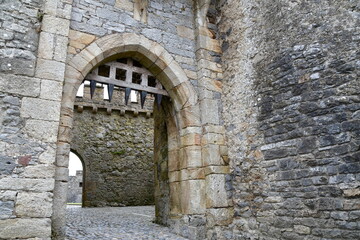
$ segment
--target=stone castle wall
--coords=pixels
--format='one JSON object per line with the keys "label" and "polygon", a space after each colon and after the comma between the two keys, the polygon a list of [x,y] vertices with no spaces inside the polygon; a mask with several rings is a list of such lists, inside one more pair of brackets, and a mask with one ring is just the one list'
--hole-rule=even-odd
{"label": "stone castle wall", "polygon": [[222,39],[224,72],[224,93],[222,97],[233,180],[233,196],[235,211],[233,239],[353,239],[359,237],[359,219],[360,173],[359,94],[359,17],[360,5],[355,1],[243,1],[227,1],[221,6],[222,18],[219,25]]}
{"label": "stone castle wall", "polygon": [[77,170],[75,176],[69,176],[68,186],[67,199],[67,203],[82,203],[82,193],[83,187],[82,189],[83,181],[83,171],[81,170]]}
{"label": "stone castle wall", "polygon": [[55,168],[54,164],[55,158],[58,125],[56,121],[59,121],[61,93],[61,83],[45,78],[40,74],[36,75],[36,64],[38,57],[38,45],[44,7],[43,1],[35,0],[2,0],[0,4],[0,136],[0,239],[43,237],[48,239],[51,234],[51,223]]}
{"label": "stone castle wall", "polygon": [[[154,122],[151,115],[154,102],[151,96],[147,96],[147,103],[143,111],[135,115],[134,111],[141,111],[140,102],[136,103],[129,103],[127,107],[124,104],[124,94],[116,89],[111,102],[103,100],[102,92],[102,88],[95,89],[97,94],[91,100],[89,97],[89,87],[85,87],[85,97],[76,99],[75,106],[83,106],[82,112],[76,111],[74,115],[74,123],[72,132],[71,149],[81,156],[84,164],[84,183],[83,206],[88,207],[119,206],[125,206],[148,205],[154,204],[154,165],[153,154]],[[111,103],[112,110],[111,115],[107,110]],[[92,106],[96,106],[98,112],[94,113]],[[125,114],[120,114],[122,109]]]}
{"label": "stone castle wall", "polygon": [[[172,97],[163,115],[169,119],[159,119],[155,126],[162,126],[157,136],[167,135],[166,140],[158,139],[164,150],[156,149],[158,178],[164,186],[157,191],[161,217],[175,232],[192,239],[357,239],[359,234],[359,80],[359,5],[357,1],[234,1],[190,1],[74,0],[0,0],[0,194],[0,239],[51,239],[62,239],[64,235],[68,161],[74,101],[77,85],[95,65],[112,58],[114,53],[126,53],[136,58],[161,80]],[[93,117],[90,110],[104,115],[104,121],[119,114],[109,105],[100,109],[89,107],[79,101],[75,110]],[[139,110],[139,120],[147,117]],[[127,122],[126,112],[119,112]]]}

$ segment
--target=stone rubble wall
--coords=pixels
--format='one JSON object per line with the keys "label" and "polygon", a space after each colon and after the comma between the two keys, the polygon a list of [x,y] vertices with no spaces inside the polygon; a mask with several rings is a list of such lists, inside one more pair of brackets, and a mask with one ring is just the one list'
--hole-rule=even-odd
{"label": "stone rubble wall", "polygon": [[82,203],[82,193],[83,175],[83,171],[81,170],[77,170],[75,176],[69,176],[68,186],[67,201],[69,203]]}
{"label": "stone rubble wall", "polygon": [[[106,110],[108,107],[109,102],[102,99],[102,88],[96,89],[96,94],[91,100],[89,96],[89,88],[85,86],[85,93],[84,98],[78,98],[75,104],[85,106],[82,112],[75,111],[74,118],[74,123],[72,131],[71,149],[81,156],[84,164],[84,193],[83,206],[88,207],[121,206],[154,205],[154,163],[153,156],[154,122],[151,116],[154,101],[149,95],[147,98],[146,112],[134,114],[135,109],[139,111],[140,103],[130,103],[126,108],[122,102],[124,97],[122,93],[115,89],[111,107],[121,110],[113,111],[109,114]],[[97,112],[93,113],[93,108],[89,106],[96,106]],[[122,109],[126,114],[121,114]]]}
{"label": "stone rubble wall", "polygon": [[30,76],[34,75],[37,54],[39,34],[43,15],[42,10],[43,0],[32,0],[28,1],[22,0],[4,0],[0,2],[0,70],[4,73],[10,73]]}
{"label": "stone rubble wall", "polygon": [[259,1],[223,1],[220,7],[222,19],[219,24],[223,52],[224,86],[222,99],[224,104],[224,117],[233,183],[233,198],[235,210],[235,219],[224,234],[225,239],[355,239],[360,237],[359,218],[360,175],[359,88],[359,74],[360,6],[358,1]]}
{"label": "stone rubble wall", "polygon": [[159,43],[170,53],[186,72],[189,78],[196,80],[195,48],[193,14],[193,2],[189,0],[183,0],[172,3],[161,0],[157,0],[149,1],[148,8],[148,14],[146,23],[134,19],[134,2],[127,0],[93,1],[91,0],[74,0],[71,21],[70,41],[69,52],[70,56],[77,53],[94,40],[107,34],[128,32],[142,35],[149,39]]}

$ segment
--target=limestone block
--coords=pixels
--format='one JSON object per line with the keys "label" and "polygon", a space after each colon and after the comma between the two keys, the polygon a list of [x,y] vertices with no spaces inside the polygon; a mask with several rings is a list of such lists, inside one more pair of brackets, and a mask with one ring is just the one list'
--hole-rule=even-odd
{"label": "limestone block", "polygon": [[180,131],[180,136],[185,136],[185,135],[193,133],[202,134],[202,127],[185,127],[187,128],[182,128]]}
{"label": "limestone block", "polygon": [[225,134],[225,131],[224,126],[220,125],[208,125],[204,126],[204,133],[214,133]]}
{"label": "limestone block", "polygon": [[201,154],[201,146],[190,146],[180,149],[180,158],[181,160],[180,165],[180,169],[188,168],[192,168],[201,167],[203,166]]}
{"label": "limestone block", "polygon": [[63,8],[57,8],[57,16],[63,18],[67,19],[71,19],[72,8],[72,4],[71,6],[72,1],[68,1],[66,2],[70,4],[65,4],[61,7]]}
{"label": "limestone block", "polygon": [[193,40],[195,39],[194,32],[193,30],[184,26],[177,26],[177,33],[180,37],[187,38]]}
{"label": "limestone block", "polygon": [[104,58],[102,51],[96,43],[94,43],[85,48],[84,51],[85,51],[84,54],[88,54],[93,57],[92,64],[94,64],[94,65],[102,61]]}
{"label": "limestone block", "polygon": [[159,75],[162,71],[170,65],[173,60],[172,56],[168,53],[165,51],[163,51],[153,63],[153,64],[148,67],[148,70],[155,76]]}
{"label": "limestone block", "polygon": [[41,32],[40,35],[38,53],[38,57],[45,59],[50,59],[50,61],[53,57],[54,45],[55,45],[54,40],[54,34],[46,32]]}
{"label": "limestone block", "polygon": [[56,36],[55,46],[54,55],[54,60],[62,62],[66,62],[67,52],[68,38],[63,36]]}
{"label": "limestone block", "polygon": [[134,3],[132,1],[128,0],[116,0],[115,5],[116,8],[122,9],[128,12],[133,12],[134,8]]}
{"label": "limestone block", "polygon": [[11,218],[15,217],[14,216],[14,201],[0,201],[0,220]]}
{"label": "limestone block", "polygon": [[60,35],[65,36],[67,37],[69,32],[70,22],[69,20],[65,19],[59,18],[49,15],[46,14],[43,18],[43,22],[42,29],[43,31]]}
{"label": "limestone block", "polygon": [[[149,57],[149,59],[153,62],[155,62],[158,58],[159,56],[163,54],[164,51],[166,51],[159,43],[155,42],[151,42],[151,43],[150,47],[149,44],[144,44],[144,40],[142,40],[147,38],[142,38],[140,41],[140,42],[144,48],[146,48],[145,47],[149,49],[151,53]],[[148,48],[149,47],[151,48]]]}
{"label": "limestone block", "polygon": [[114,54],[123,52],[125,49],[125,44],[126,44],[123,39],[123,35],[119,34],[113,34],[101,38],[95,42],[102,50],[104,58],[107,58],[113,56]]}
{"label": "limestone block", "polygon": [[[102,53],[98,54],[100,55],[100,58],[95,55],[90,51],[86,50],[88,49],[86,48],[78,55],[82,55],[81,56],[86,62],[92,66],[94,66],[99,63],[99,62],[103,60],[101,54],[102,56]],[[94,45],[91,46],[93,46],[95,45],[96,47],[95,43]],[[75,62],[75,59],[74,60]]]}
{"label": "limestone block", "polygon": [[66,182],[68,181],[69,171],[70,170],[66,167],[56,167],[55,180],[59,181]]}
{"label": "limestone block", "polygon": [[56,232],[65,236],[66,216],[66,204],[67,200],[68,184],[60,181],[56,181],[56,185],[54,191],[53,212],[52,221],[52,230]]}
{"label": "limestone block", "polygon": [[189,106],[185,108],[180,111],[180,124],[179,124],[181,128],[192,126],[201,126],[200,111],[200,109],[198,105],[193,105],[195,106]]}
{"label": "limestone block", "polygon": [[204,146],[202,149],[202,153],[204,161],[204,166],[215,165],[224,165],[224,163],[220,155],[220,146],[218,145],[211,144]]}
{"label": "limestone block", "polygon": [[230,172],[229,166],[209,166],[205,168],[205,173],[206,175],[213,174],[229,174]]}
{"label": "limestone block", "polygon": [[206,124],[219,124],[220,120],[219,119],[219,111],[218,100],[208,99],[204,99],[200,101],[201,109],[201,118],[203,123]]}
{"label": "limestone block", "polygon": [[27,118],[29,117],[34,119],[52,121],[59,121],[60,113],[60,102],[57,102],[53,101],[34,98],[26,98],[28,97],[24,98],[23,99],[21,107],[21,117]]}
{"label": "limestone block", "polygon": [[0,221],[0,236],[5,239],[11,239],[15,236],[18,238],[50,238],[51,234],[51,220],[48,218],[33,218],[29,219],[19,218],[14,219],[9,219]]}
{"label": "limestone block", "polygon": [[200,82],[199,80],[200,85],[206,89],[207,90],[217,92],[222,92],[222,82],[220,81],[208,78],[202,78]]}
{"label": "limestone block", "polygon": [[4,178],[0,179],[0,189],[9,190],[18,190],[29,191],[40,192],[53,191],[54,187],[54,179],[32,179],[12,178]]}
{"label": "limestone block", "polygon": [[52,213],[52,193],[47,192],[41,193],[36,193],[20,192],[17,197],[15,207],[15,211],[17,216],[24,217],[51,217]]}
{"label": "limestone block", "polygon": [[17,193],[16,191],[0,191],[0,201],[14,201],[16,197]]}
{"label": "limestone block", "polygon": [[205,179],[205,172],[203,168],[191,168],[189,169],[182,169],[180,172],[180,179],[181,181],[192,180]]}
{"label": "limestone block", "polygon": [[179,151],[177,150],[171,150],[173,151],[169,151],[168,156],[168,167],[169,171],[176,171],[180,169],[180,164]]}
{"label": "limestone block", "polygon": [[126,52],[133,51],[137,51],[140,45],[140,39],[141,37],[139,35],[131,33],[125,33],[127,34],[123,34],[123,41],[125,45],[125,50]]}
{"label": "limestone block", "polygon": [[55,148],[51,146],[48,146],[46,150],[39,156],[38,162],[40,163],[47,164],[51,164],[55,163],[56,153]]}
{"label": "limestone block", "polygon": [[200,49],[203,48],[207,50],[219,53],[221,53],[221,47],[218,40],[216,39],[212,39],[206,36],[200,35],[198,36],[198,40],[196,43],[196,49]]}
{"label": "limestone block", "polygon": [[294,225],[294,229],[296,233],[303,234],[310,234],[311,230],[311,228],[306,226],[300,225]]}
{"label": "limestone block", "polygon": [[62,95],[62,89],[63,85],[62,83],[57,81],[47,80],[43,79],[41,82],[41,87],[40,98],[45,99],[59,101],[61,101]]}
{"label": "limestone block", "polygon": [[[168,89],[167,89],[172,98],[175,100],[174,103],[177,110],[179,110],[184,109],[188,107],[197,105],[198,103],[198,96],[196,92],[194,91],[193,87],[189,81],[185,82],[184,82],[170,90]],[[195,111],[196,109],[197,108],[192,108],[194,109],[189,109]]]}
{"label": "limestone block", "polygon": [[84,76],[86,76],[92,69],[94,67],[92,63],[85,59],[84,56],[85,54],[87,54],[82,52],[77,55],[74,56],[69,63],[69,65],[76,69],[79,72]]}
{"label": "limestone block", "polygon": [[224,135],[223,134],[211,133],[208,133],[204,134],[201,141],[203,145],[212,144],[224,145],[225,143]]}
{"label": "limestone block", "polygon": [[227,196],[227,195],[225,187],[225,175],[223,174],[212,174],[206,176],[206,194],[207,198],[206,199],[206,206],[207,208],[228,207]]}
{"label": "limestone block", "polygon": [[180,182],[171,182],[169,183],[170,191],[170,214],[178,214],[182,212],[181,197],[181,191]]}
{"label": "limestone block", "polygon": [[221,64],[215,63],[217,62],[210,61],[206,59],[201,59],[198,63],[201,68],[207,69],[217,73],[223,73]]}
{"label": "limestone block", "polygon": [[[70,152],[70,144],[68,143],[63,142],[59,142],[57,145],[57,155],[61,155],[68,156]],[[60,166],[62,165],[57,165]]]}
{"label": "limestone block", "polygon": [[175,150],[179,150],[179,144],[177,132],[168,132],[169,136],[168,134],[168,150],[171,151]]}
{"label": "limestone block", "polygon": [[[188,79],[185,73],[179,65],[174,61],[172,61],[163,71],[163,72],[158,75],[157,76],[157,77],[168,91],[179,85],[184,82],[188,81]],[[189,96],[193,96],[191,95],[189,94]]]}
{"label": "limestone block", "polygon": [[208,227],[221,226],[225,226],[231,224],[233,215],[233,208],[212,208],[207,210],[207,225]]}
{"label": "limestone block", "polygon": [[186,214],[201,214],[205,213],[205,181],[203,180],[189,180],[187,181],[183,181],[179,184],[181,184],[181,193],[182,191],[181,198],[182,212]]}
{"label": "limestone block", "polygon": [[[78,82],[77,86],[78,84],[79,86],[81,82],[84,77],[81,73],[81,72],[76,69],[73,67],[69,65],[66,65],[65,72],[65,84],[69,83],[70,82],[72,84],[70,85],[75,85],[74,82]],[[71,82],[69,81],[71,80]]]}
{"label": "limestone block", "polygon": [[0,91],[2,92],[6,92],[14,94],[18,94],[23,96],[34,97],[38,97],[40,93],[40,79],[14,75],[6,74],[0,74]]}
{"label": "limestone block", "polygon": [[181,178],[180,173],[180,171],[172,171],[170,172],[169,173],[169,181],[170,183],[175,182],[179,182]]}
{"label": "limestone block", "polygon": [[56,15],[57,6],[58,0],[48,0],[45,2],[44,11],[44,12],[54,16]]}
{"label": "limestone block", "polygon": [[191,133],[184,136],[181,136],[181,145],[184,146],[189,146],[200,145],[201,143],[201,135],[196,133]]}
{"label": "limestone block", "polygon": [[71,132],[71,128],[70,127],[60,126],[59,128],[58,141],[65,142],[66,142],[70,143],[72,134]]}
{"label": "limestone block", "polygon": [[41,59],[39,58],[37,62],[36,72],[35,73],[36,77],[55,80],[62,82],[64,80],[65,64],[62,62],[60,62],[52,60]]}
{"label": "limestone block", "polygon": [[21,177],[32,178],[54,178],[55,174],[55,167],[54,165],[50,165],[40,164],[42,165],[29,166],[25,167],[24,172],[23,171],[20,175]]}

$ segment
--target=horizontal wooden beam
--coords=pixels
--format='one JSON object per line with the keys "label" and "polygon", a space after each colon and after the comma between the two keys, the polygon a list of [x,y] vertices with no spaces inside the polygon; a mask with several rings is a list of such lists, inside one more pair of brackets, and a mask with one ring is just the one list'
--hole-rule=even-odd
{"label": "horizontal wooden beam", "polygon": [[156,94],[160,94],[165,96],[169,96],[169,95],[166,90],[162,89],[154,88],[155,87],[145,86],[141,85],[127,82],[115,79],[104,77],[98,75],[92,74],[88,74],[85,79],[86,80],[94,80],[100,83],[109,84],[113,84],[116,86],[122,87],[125,88],[130,88],[134,90],[143,91],[147,91],[145,92]]}

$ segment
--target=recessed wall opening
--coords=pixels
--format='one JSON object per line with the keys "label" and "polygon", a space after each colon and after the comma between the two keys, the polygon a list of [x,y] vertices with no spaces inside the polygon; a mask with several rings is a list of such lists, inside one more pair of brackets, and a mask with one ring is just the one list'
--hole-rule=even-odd
{"label": "recessed wall opening", "polygon": [[[135,34],[125,34],[121,37],[117,34],[96,40],[95,49],[98,45],[103,53],[90,58],[91,63],[81,65],[76,65],[76,57],[68,63],[72,66],[77,68],[68,68],[66,73],[59,131],[57,159],[58,166],[57,175],[67,164],[68,149],[74,149],[87,160],[85,147],[75,148],[71,139],[71,132],[74,128],[76,121],[75,113],[86,114],[88,120],[99,114],[106,116],[123,116],[154,118],[154,139],[153,144],[154,196],[156,222],[165,225],[169,225],[177,233],[182,234],[176,229],[184,229],[193,236],[203,236],[206,220],[205,197],[212,193],[205,195],[206,186],[201,151],[201,131],[202,127],[200,118],[199,103],[196,92],[186,74],[180,66],[166,50],[158,44]],[[127,136],[126,131],[119,131],[118,127],[114,128],[105,121],[93,127],[86,123],[83,130],[96,133],[96,137],[104,140],[96,145],[97,160],[101,160],[100,153],[108,147],[116,146],[117,150],[111,153],[106,157],[122,155],[127,152],[120,143],[106,139],[109,133]],[[56,179],[54,195],[54,213],[52,218],[53,236],[65,236],[65,228],[66,224],[63,220],[66,213],[65,202],[60,194],[67,185],[60,175]],[[108,165],[104,164],[105,177],[96,176],[89,184],[83,180],[83,187],[88,188],[95,192],[99,192],[100,185],[113,176],[120,175],[122,171],[114,171]],[[100,66],[102,65],[110,66],[109,77],[97,75],[98,71],[91,70],[91,66]],[[123,69],[124,65],[132,65],[126,68],[126,81],[115,79],[116,68]],[[132,89],[138,94],[140,104],[131,102],[130,97]],[[84,96],[75,98],[78,88],[84,82]],[[132,82],[133,71],[141,75],[141,82]],[[108,85],[109,99],[104,101],[104,84]],[[191,219],[194,215],[200,224],[195,226],[185,220]],[[84,194],[83,199],[84,206],[92,200],[89,194]],[[133,64],[132,57],[137,61],[150,69],[141,68]],[[153,113],[147,110],[147,105],[153,97]],[[84,169],[88,174],[88,167],[94,167],[84,161]],[[158,82],[148,78],[155,72]],[[119,47],[119,38],[127,48]],[[87,104],[85,100],[90,94],[91,104]],[[77,54],[84,59],[85,50]],[[144,139],[140,136],[136,136],[139,143]],[[107,192],[111,193],[115,188],[107,188]],[[86,50],[94,49],[92,45]],[[130,126],[123,122],[122,126]],[[79,135],[73,133],[72,137]],[[108,57],[108,61],[102,57]],[[120,58],[126,58],[126,62]],[[116,97],[121,100],[115,101]],[[124,166],[124,170],[129,168]]]}
{"label": "recessed wall opening", "polygon": [[68,185],[67,200],[67,204],[71,206],[80,206],[82,205],[83,183],[83,177],[84,173],[83,168],[83,163],[79,156],[71,150],[69,157],[69,176]]}
{"label": "recessed wall opening", "polygon": [[[161,116],[156,117],[158,123],[154,123],[154,108],[161,108],[165,105],[170,103],[165,95],[161,102],[156,102],[155,93],[146,94],[144,99],[138,87],[143,90],[144,83],[148,83],[149,91],[157,87],[163,91],[160,83],[138,62],[128,59],[104,63],[97,69],[93,69],[90,74],[86,76],[77,93],[77,97],[74,104],[74,109],[70,158],[69,195],[69,204],[73,205],[82,203],[83,208],[98,208],[140,206],[147,206],[145,215],[149,217],[149,221],[153,221],[157,218],[156,223],[167,225],[169,206],[169,196],[167,158],[168,151],[167,134],[164,111],[158,112]],[[120,73],[119,68],[111,69],[112,63],[131,64],[129,68],[124,70],[123,80],[135,85],[129,92],[126,88],[114,85],[112,93],[109,92],[110,85],[105,82],[96,82],[94,92],[91,98],[91,81],[94,81],[96,73],[102,77],[115,76],[110,72]],[[80,176],[81,172],[73,170],[76,154],[82,156],[85,174]],[[154,142],[161,150],[154,154]],[[70,208],[67,213],[71,216],[77,212]],[[155,204],[161,206],[161,210],[155,211]],[[156,129],[162,129],[154,135],[154,124]],[[125,74],[128,70],[133,71],[131,75]],[[131,79],[126,79],[126,76],[131,76]],[[82,199],[80,199],[81,194],[80,189],[82,189]],[[139,105],[140,99],[143,104]]]}

